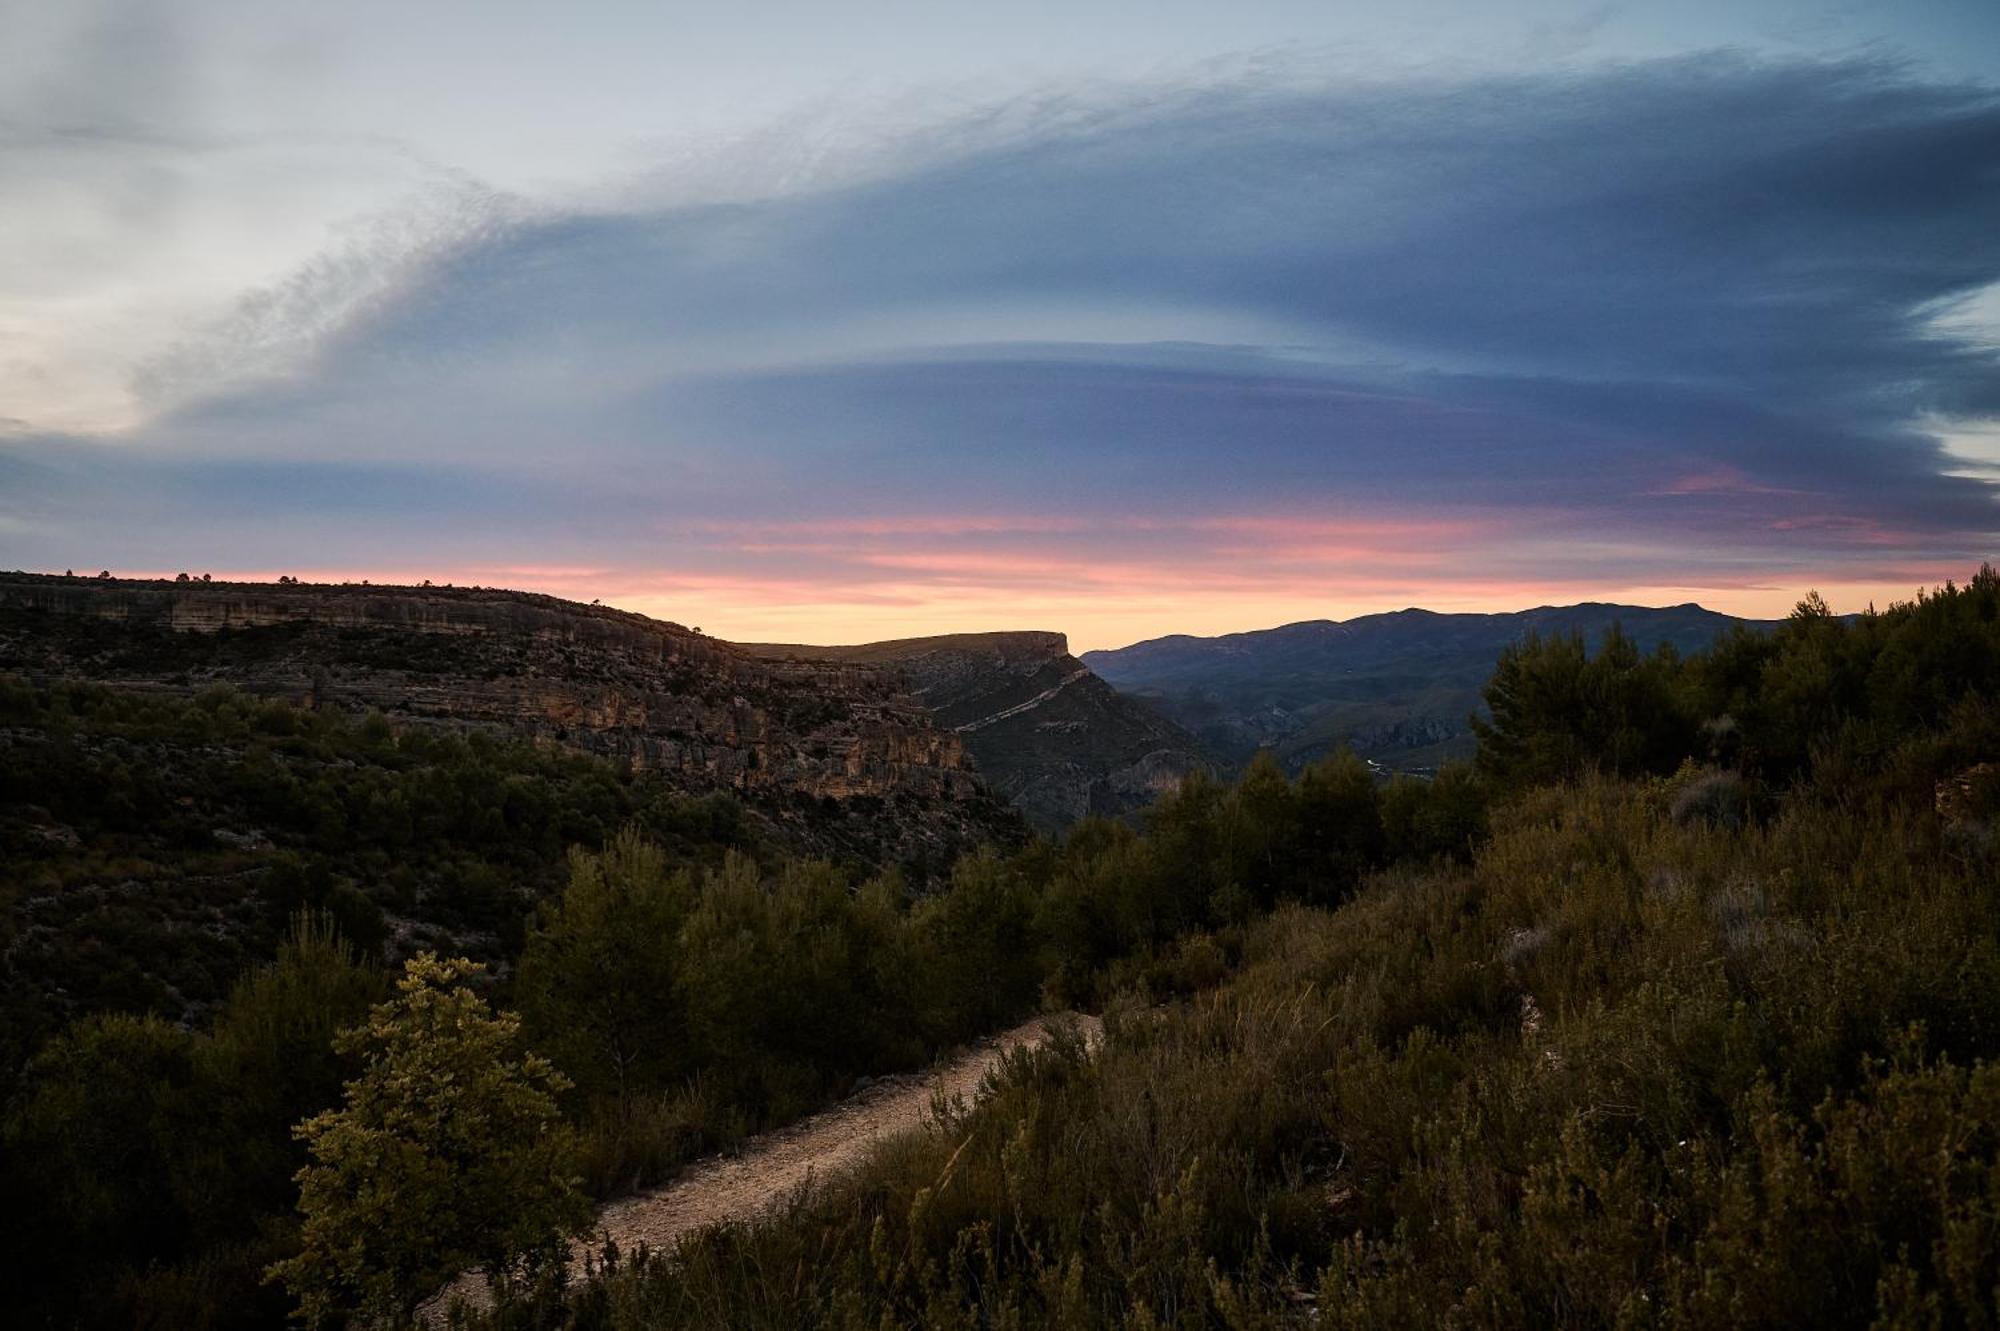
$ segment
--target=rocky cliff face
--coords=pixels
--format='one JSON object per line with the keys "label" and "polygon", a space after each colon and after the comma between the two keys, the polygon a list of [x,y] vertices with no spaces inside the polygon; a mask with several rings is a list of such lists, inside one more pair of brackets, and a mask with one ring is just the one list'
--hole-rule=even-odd
{"label": "rocky cliff face", "polygon": [[962,738],[992,789],[1012,801],[1035,826],[1053,832],[1086,815],[1121,816],[1149,803],[1192,770],[1210,768],[1199,744],[1177,725],[1116,692],[1069,652],[1065,636],[1053,632],[1014,632],[911,639],[849,647],[763,645],[747,648],[763,658],[790,665],[837,664],[893,667],[938,722]]}
{"label": "rocky cliff face", "polygon": [[1011,818],[976,776],[962,736],[910,695],[900,673],[879,663],[825,659],[770,660],[672,623],[539,595],[483,589],[349,585],[172,583],[0,574],[0,672],[86,679],[131,689],[191,695],[219,683],[305,705],[379,711],[398,724],[492,728],[605,755],[691,790],[726,789],[783,812],[794,845],[816,850],[804,804],[881,802],[885,857],[938,852],[1010,832]]}

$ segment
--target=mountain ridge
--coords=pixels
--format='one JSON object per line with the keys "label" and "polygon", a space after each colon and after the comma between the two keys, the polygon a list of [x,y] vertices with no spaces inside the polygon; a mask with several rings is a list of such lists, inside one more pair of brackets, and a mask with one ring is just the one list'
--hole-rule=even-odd
{"label": "mountain ridge", "polygon": [[1665,642],[1682,651],[1696,650],[1738,626],[1761,630],[1772,623],[1729,616],[1691,602],[1659,607],[1590,601],[1505,612],[1443,612],[1414,607],[1339,620],[1316,619],[1216,636],[1176,634],[1083,654],[1082,660],[1111,684],[1180,724],[1220,758],[1239,763],[1266,748],[1292,769],[1344,744],[1383,769],[1425,772],[1444,760],[1468,757],[1473,746],[1467,718],[1480,706],[1480,692],[1502,649],[1532,633],[1580,632],[1593,643],[1615,622],[1648,651]]}

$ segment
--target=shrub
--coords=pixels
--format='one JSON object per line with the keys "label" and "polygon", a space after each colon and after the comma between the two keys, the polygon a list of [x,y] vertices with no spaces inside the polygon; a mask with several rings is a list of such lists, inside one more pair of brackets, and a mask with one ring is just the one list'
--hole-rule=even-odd
{"label": "shrub", "polygon": [[1749,815],[1749,800],[1742,777],[1735,772],[1710,770],[1691,773],[1680,784],[1672,799],[1669,812],[1675,822],[1684,825],[1698,821],[1711,825],[1734,829],[1743,826]]}
{"label": "shrub", "polygon": [[462,959],[445,962],[426,952],[408,962],[395,999],[375,1007],[366,1024],[342,1035],[337,1047],[364,1056],[362,1073],[347,1085],[342,1107],[316,1115],[297,1129],[313,1160],[300,1174],[301,1251],[270,1268],[299,1301],[301,1319],[318,1326],[353,1313],[398,1325],[409,1322],[419,1303],[465,1269],[477,1266],[503,1291],[567,1261],[568,1239],[588,1223],[589,1209],[572,1173],[574,1142],[561,1123],[555,1099],[567,1083],[545,1059],[517,1052],[518,1019],[491,1011],[465,984],[481,968]]}

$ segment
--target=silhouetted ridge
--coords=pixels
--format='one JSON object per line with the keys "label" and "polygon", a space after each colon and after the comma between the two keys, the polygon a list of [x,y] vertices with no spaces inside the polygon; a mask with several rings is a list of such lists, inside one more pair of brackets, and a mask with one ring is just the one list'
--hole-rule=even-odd
{"label": "silhouetted ridge", "polygon": [[1479,691],[1503,648],[1529,634],[1580,633],[1593,643],[1616,622],[1647,651],[1666,641],[1683,652],[1701,649],[1741,621],[1691,603],[1659,608],[1588,602],[1498,614],[1443,613],[1415,607],[1339,621],[1315,620],[1207,638],[1176,634],[1082,657],[1102,678],[1180,724],[1220,758],[1237,763],[1266,746],[1293,768],[1344,743],[1382,767],[1420,771],[1472,752],[1468,718],[1479,706]]}

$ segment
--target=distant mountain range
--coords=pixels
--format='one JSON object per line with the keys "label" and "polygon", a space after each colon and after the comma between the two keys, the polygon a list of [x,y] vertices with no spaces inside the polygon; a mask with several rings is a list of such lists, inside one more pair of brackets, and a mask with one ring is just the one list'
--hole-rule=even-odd
{"label": "distant mountain range", "polygon": [[1419,772],[1472,751],[1468,720],[1503,648],[1529,635],[1580,632],[1593,644],[1616,622],[1646,651],[1665,641],[1685,652],[1703,648],[1733,626],[1770,627],[1770,622],[1737,619],[1693,604],[1647,607],[1594,602],[1500,614],[1445,614],[1417,609],[1204,638],[1178,635],[1083,654],[1082,661],[1119,690],[1148,704],[1186,730],[1218,758],[1233,766],[1267,746],[1291,769],[1345,744],[1385,769]]}
{"label": "distant mountain range", "polygon": [[1022,631],[938,636],[841,647],[780,644],[746,645],[744,651],[772,660],[801,663],[837,662],[896,671],[931,717],[962,740],[988,787],[1014,805],[1038,829],[1054,832],[1087,815],[1121,816],[1145,806],[1189,771],[1214,766],[1197,741],[1168,717],[1119,693],[1074,656],[1060,633]]}

